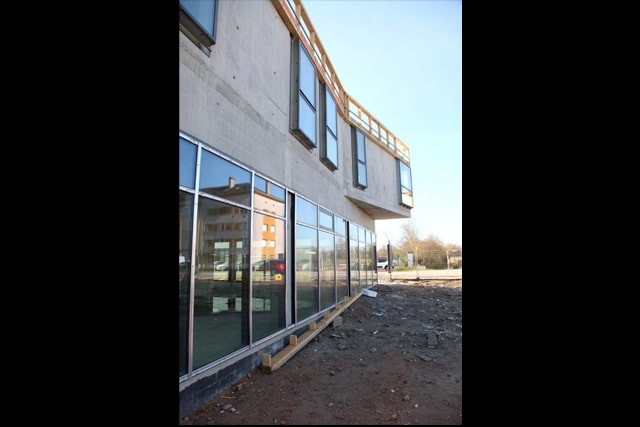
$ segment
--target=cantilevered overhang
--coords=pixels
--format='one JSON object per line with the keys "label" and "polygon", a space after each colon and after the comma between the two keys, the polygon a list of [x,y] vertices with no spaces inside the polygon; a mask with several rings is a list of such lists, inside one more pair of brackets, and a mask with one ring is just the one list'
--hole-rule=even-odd
{"label": "cantilevered overhang", "polygon": [[346,196],[350,200],[366,213],[371,216],[374,220],[393,219],[403,219],[411,217],[411,209],[400,206],[398,206],[392,210],[381,206],[380,204],[370,200],[368,201],[352,196]]}

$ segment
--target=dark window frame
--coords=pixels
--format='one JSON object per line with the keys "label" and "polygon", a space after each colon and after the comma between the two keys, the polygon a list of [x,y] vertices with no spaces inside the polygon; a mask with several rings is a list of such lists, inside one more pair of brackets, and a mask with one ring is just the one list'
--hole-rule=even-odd
{"label": "dark window frame", "polygon": [[217,18],[218,0],[210,0],[213,4],[213,9],[211,13],[212,25],[212,30],[211,32],[201,23],[199,19],[192,14],[184,4],[188,0],[179,0],[179,27],[188,38],[196,45],[207,53],[210,53],[210,47],[216,43]]}
{"label": "dark window frame", "polygon": [[[318,98],[317,93],[318,83],[316,67],[311,57],[300,39],[297,38],[292,40],[291,59],[291,84],[290,115],[290,131],[303,145],[309,149],[317,148],[318,118]],[[302,103],[306,104],[312,111],[314,118],[313,134],[309,135],[300,127],[300,107]],[[301,85],[302,61],[307,61],[313,71],[313,79],[314,83],[313,94],[305,94]],[[313,100],[308,98],[313,95]]]}
{"label": "dark window frame", "polygon": [[[353,160],[353,180],[354,186],[363,190],[367,188],[368,184],[366,164],[366,138],[364,132],[352,125],[352,138]],[[363,149],[362,153],[360,153],[359,146],[359,137],[361,137]],[[364,173],[364,182],[361,182],[359,173],[362,169]]]}
{"label": "dark window frame", "polygon": [[[412,180],[411,167],[397,158],[397,172],[398,186],[399,204],[409,208],[413,208],[413,199]],[[409,183],[403,182],[403,173],[402,168],[403,166],[407,168],[408,174]],[[408,193],[411,200],[409,204],[408,199],[405,203],[404,196],[405,191]]]}
{"label": "dark window frame", "polygon": [[[321,82],[320,85],[320,101],[319,116],[322,130],[320,133],[320,159],[322,163],[326,165],[329,169],[333,171],[338,169],[339,158],[338,139],[338,120],[337,103],[328,86]],[[335,156],[335,160],[330,158],[328,153],[329,144],[334,144]],[[329,99],[333,100],[333,111],[328,111],[331,103],[326,101]],[[333,117],[334,129],[331,128],[329,118],[331,116]]]}

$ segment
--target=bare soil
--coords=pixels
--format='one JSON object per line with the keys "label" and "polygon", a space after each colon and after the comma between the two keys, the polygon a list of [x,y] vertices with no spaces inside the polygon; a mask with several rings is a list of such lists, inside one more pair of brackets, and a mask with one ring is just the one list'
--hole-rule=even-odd
{"label": "bare soil", "polygon": [[257,369],[195,410],[180,419],[180,425],[228,425],[235,424],[268,425],[410,424],[419,425],[462,425],[462,279],[447,280],[397,281],[393,283],[379,284],[371,289],[378,293],[375,297],[362,295],[341,314],[343,324],[336,320],[281,367],[270,375]]}

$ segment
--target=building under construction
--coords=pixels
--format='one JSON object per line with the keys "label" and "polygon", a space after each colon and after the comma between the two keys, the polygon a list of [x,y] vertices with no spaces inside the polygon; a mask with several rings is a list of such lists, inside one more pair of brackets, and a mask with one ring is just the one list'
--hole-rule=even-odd
{"label": "building under construction", "polygon": [[375,219],[410,218],[413,201],[409,148],[344,89],[300,0],[263,0],[257,1],[179,0],[179,379],[180,417],[258,367],[270,363],[299,338],[303,338],[377,282]]}

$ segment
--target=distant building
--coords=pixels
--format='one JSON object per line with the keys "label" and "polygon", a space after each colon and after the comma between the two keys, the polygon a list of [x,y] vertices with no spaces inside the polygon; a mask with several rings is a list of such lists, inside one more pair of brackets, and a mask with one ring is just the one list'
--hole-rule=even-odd
{"label": "distant building", "polygon": [[[179,296],[179,386],[181,415],[194,409],[260,365],[263,353],[275,354],[288,344],[288,336],[301,333],[339,302],[377,283],[375,219],[410,218],[413,204],[409,148],[345,92],[299,0],[227,1],[180,1],[179,20]],[[353,49],[361,42],[354,33]]]}

